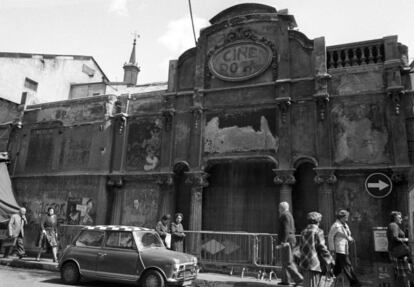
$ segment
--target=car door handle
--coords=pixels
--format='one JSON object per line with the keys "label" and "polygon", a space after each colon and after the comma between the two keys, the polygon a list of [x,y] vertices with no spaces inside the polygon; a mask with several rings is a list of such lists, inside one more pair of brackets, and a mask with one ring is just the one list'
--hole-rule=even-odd
{"label": "car door handle", "polygon": [[98,256],[103,257],[107,255],[106,253],[100,253],[99,251]]}

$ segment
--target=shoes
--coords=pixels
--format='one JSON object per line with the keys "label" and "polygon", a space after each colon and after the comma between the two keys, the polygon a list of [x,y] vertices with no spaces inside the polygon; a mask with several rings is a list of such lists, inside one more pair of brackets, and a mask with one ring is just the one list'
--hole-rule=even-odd
{"label": "shoes", "polygon": [[292,286],[295,287],[296,287],[302,284],[303,282],[303,280],[299,282],[297,282]]}
{"label": "shoes", "polygon": [[289,286],[290,286],[290,283],[286,282],[281,282],[279,283],[278,284],[278,285]]}

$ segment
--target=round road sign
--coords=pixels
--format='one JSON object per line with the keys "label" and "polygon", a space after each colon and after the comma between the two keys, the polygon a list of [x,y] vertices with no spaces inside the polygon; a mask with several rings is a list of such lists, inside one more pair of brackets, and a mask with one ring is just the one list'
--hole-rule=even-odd
{"label": "round road sign", "polygon": [[382,173],[372,173],[366,178],[365,183],[365,188],[366,190],[372,197],[377,198],[383,198],[387,196],[391,193],[393,186],[391,179],[386,175]]}

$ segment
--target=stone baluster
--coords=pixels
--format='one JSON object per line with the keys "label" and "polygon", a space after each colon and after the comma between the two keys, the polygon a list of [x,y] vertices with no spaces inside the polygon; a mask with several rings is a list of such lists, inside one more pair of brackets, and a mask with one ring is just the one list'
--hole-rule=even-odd
{"label": "stone baluster", "polygon": [[368,51],[368,64],[373,63],[375,63],[374,59],[373,46],[369,46],[367,47]]}
{"label": "stone baluster", "polygon": [[326,232],[328,232],[331,224],[334,222],[334,217],[333,192],[333,184],[337,183],[337,178],[332,170],[327,170],[315,169],[317,174],[313,180],[319,185],[318,194],[318,211],[322,214],[323,218],[321,224],[321,228]]}
{"label": "stone baluster", "polygon": [[367,58],[366,60],[365,48],[363,47],[360,48],[361,52],[361,65],[362,65],[366,64]]}
{"label": "stone baluster", "polygon": [[[191,185],[191,193],[189,223],[189,230],[196,231],[200,231],[202,228],[202,207],[203,189],[209,185],[207,179],[209,175],[202,171],[191,172],[186,172],[187,179],[185,183]],[[188,245],[187,251],[194,255],[199,256],[201,251],[201,239],[200,234],[192,234],[187,237],[186,242]]]}
{"label": "stone baluster", "polygon": [[349,53],[350,49],[345,49],[344,52],[344,67],[348,67],[352,64],[350,62]]}
{"label": "stone baluster", "polygon": [[[293,174],[295,170],[283,170],[273,169],[274,174],[275,172],[274,182],[275,184],[280,185],[279,204],[281,202],[288,202],[290,206],[292,206],[292,185],[296,183],[296,180]],[[291,207],[291,211],[294,208],[292,207]]]}

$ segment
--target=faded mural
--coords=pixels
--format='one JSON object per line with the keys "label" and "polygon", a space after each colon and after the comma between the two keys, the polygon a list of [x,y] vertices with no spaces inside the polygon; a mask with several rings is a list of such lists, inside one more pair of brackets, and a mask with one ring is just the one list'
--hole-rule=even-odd
{"label": "faded mural", "polygon": [[389,156],[389,150],[388,143],[389,135],[385,120],[384,112],[382,103],[362,103],[345,105],[344,102],[333,106],[332,112],[334,145],[335,151],[334,157],[335,163],[340,164],[352,163],[357,164],[372,164],[387,163],[390,161]]}
{"label": "faded mural", "polygon": [[205,131],[204,153],[215,153],[234,152],[260,150],[270,150],[274,152],[277,152],[279,144],[279,139],[275,134],[275,126],[267,119],[271,119],[270,111],[267,111],[266,115],[260,112],[225,114],[227,115],[211,115],[207,120]]}
{"label": "faded mural", "polygon": [[160,156],[162,123],[161,119],[155,118],[157,119],[140,119],[131,123],[129,126],[128,135],[127,158],[127,165],[129,169],[148,171],[157,170],[159,166]]}

